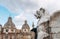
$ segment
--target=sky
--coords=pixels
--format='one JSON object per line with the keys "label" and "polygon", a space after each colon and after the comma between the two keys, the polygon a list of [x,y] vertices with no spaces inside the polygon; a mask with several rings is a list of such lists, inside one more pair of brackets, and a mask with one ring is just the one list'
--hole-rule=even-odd
{"label": "sky", "polygon": [[53,13],[54,12],[60,10],[60,0],[0,0],[0,25],[1,23],[4,27],[4,25],[7,21],[9,16],[11,16],[13,20],[13,21],[18,29],[20,29],[24,23],[24,22],[26,19],[28,23],[31,28],[32,28],[32,23],[34,22],[36,28],[37,24],[37,20],[34,15],[34,12],[35,14],[37,9],[38,11],[41,7],[44,8],[51,16]]}

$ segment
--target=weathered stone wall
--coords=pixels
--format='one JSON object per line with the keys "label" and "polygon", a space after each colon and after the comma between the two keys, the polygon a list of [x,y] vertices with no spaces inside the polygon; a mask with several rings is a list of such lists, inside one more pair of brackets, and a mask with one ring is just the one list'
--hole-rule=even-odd
{"label": "weathered stone wall", "polygon": [[51,16],[50,24],[52,36],[53,39],[60,39],[60,11],[56,12],[52,15],[54,16]]}

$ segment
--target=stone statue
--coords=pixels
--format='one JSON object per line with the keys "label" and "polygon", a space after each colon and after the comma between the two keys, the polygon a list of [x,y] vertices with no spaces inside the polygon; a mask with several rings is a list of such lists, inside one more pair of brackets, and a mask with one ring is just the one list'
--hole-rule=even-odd
{"label": "stone statue", "polygon": [[37,27],[37,39],[43,39],[43,38],[48,36],[48,33],[46,33],[46,30],[43,23],[48,21],[49,19],[50,21],[50,17],[49,14],[44,10],[46,9],[40,8],[40,10],[36,12],[36,14],[35,15],[38,20]]}

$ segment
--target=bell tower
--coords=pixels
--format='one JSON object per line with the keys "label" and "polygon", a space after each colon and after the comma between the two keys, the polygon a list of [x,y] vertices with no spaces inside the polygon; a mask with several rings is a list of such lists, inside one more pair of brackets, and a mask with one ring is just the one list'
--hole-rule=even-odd
{"label": "bell tower", "polygon": [[33,21],[32,28],[34,28],[34,23]]}

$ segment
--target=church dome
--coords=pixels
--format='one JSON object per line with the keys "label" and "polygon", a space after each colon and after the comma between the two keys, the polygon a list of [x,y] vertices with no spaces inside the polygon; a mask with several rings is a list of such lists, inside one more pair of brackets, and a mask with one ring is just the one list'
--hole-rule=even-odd
{"label": "church dome", "polygon": [[15,28],[15,24],[12,22],[12,18],[10,17],[9,16],[8,20],[4,25],[4,27],[13,28]]}
{"label": "church dome", "polygon": [[22,27],[22,29],[30,29],[29,24],[28,26],[26,19],[25,22]]}

